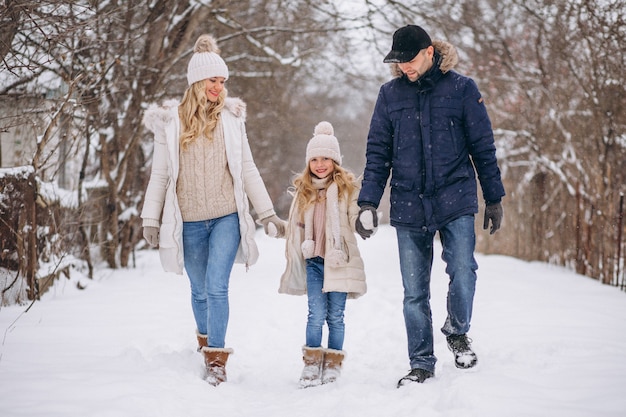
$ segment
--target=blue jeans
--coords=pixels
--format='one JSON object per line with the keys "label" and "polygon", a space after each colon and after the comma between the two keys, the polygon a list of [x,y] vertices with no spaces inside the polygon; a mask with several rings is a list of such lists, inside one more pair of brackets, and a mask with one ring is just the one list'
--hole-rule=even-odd
{"label": "blue jeans", "polygon": [[[434,372],[436,360],[433,347],[433,328],[430,304],[430,282],[433,258],[433,248],[434,232],[417,231],[398,228],[397,233],[401,271],[404,290],[403,310],[408,341],[408,350],[411,369],[420,368]],[[474,257],[475,242],[474,217],[470,215],[461,217],[443,226],[439,231],[443,249],[442,258],[446,263],[446,272],[449,277],[449,284],[447,300],[447,318],[442,329],[443,335],[464,334],[469,331],[477,276],[475,271],[479,268]]]}
{"label": "blue jeans", "polygon": [[347,297],[347,293],[341,292],[322,292],[324,280],[324,260],[320,256],[306,260],[307,282],[308,310],[308,319],[306,329],[306,346],[311,347],[321,347],[322,329],[325,322],[328,324],[329,333],[328,340],[328,348],[338,350],[342,350],[345,331],[344,314]]}
{"label": "blue jeans", "polygon": [[230,275],[240,241],[240,233],[239,222],[237,212],[215,219],[183,223],[183,236],[184,264],[190,281],[192,309],[198,332],[202,334],[208,334],[208,347],[224,348],[225,344],[225,337],[229,316],[229,301],[228,296]]}

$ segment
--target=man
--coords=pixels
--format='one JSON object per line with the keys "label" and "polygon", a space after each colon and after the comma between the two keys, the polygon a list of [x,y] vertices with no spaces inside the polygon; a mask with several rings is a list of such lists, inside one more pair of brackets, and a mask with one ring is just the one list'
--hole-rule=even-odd
{"label": "man", "polygon": [[476,278],[474,214],[478,212],[476,171],[486,205],[483,226],[486,230],[491,221],[491,235],[499,229],[503,215],[501,200],[505,194],[495,154],[495,147],[491,123],[480,93],[474,81],[451,70],[457,62],[456,50],[448,43],[439,41],[433,42],[425,30],[415,25],[408,25],[394,32],[391,52],[384,58],[384,62],[391,63],[396,78],[381,86],[372,117],[368,136],[364,177],[358,201],[360,212],[356,224],[357,231],[363,239],[370,237],[378,227],[376,211],[390,175],[391,198],[390,223],[396,228],[404,293],[403,309],[408,340],[408,349],[411,371],[398,382],[398,387],[410,382],[422,382],[434,376],[436,359],[433,347],[433,326],[429,301],[434,237],[438,231],[443,249],[442,255],[450,281],[447,302],[448,315],[442,329],[457,366],[464,369],[474,367],[478,360],[467,336],[470,327]]}

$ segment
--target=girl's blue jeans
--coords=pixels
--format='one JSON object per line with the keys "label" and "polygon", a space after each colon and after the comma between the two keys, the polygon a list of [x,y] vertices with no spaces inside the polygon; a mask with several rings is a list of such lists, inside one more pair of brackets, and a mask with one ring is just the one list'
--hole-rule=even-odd
{"label": "girl's blue jeans", "polygon": [[306,260],[307,284],[308,308],[308,317],[306,329],[306,346],[311,347],[321,347],[323,324],[327,323],[329,332],[328,339],[328,348],[332,349],[341,350],[343,346],[345,330],[344,318],[344,314],[347,297],[347,293],[339,292],[322,292],[324,280],[324,260],[320,256]]}

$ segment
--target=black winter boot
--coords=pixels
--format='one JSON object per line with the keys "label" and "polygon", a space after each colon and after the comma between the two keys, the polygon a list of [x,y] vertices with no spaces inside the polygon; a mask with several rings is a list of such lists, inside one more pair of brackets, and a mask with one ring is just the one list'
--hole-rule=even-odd
{"label": "black winter boot", "polygon": [[471,348],[471,339],[469,339],[465,333],[461,335],[453,335],[447,336],[447,342],[449,349],[454,353],[456,367],[462,369],[467,369],[476,365],[477,361],[477,357]]}
{"label": "black winter boot", "polygon": [[399,388],[412,382],[423,383],[427,379],[434,377],[434,373],[430,371],[424,369],[418,368],[414,368],[405,376],[398,381],[397,387]]}

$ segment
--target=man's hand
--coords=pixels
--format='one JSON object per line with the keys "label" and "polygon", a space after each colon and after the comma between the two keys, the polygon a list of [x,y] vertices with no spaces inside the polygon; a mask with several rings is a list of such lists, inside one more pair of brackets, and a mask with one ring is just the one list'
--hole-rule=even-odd
{"label": "man's hand", "polygon": [[378,224],[378,217],[376,212],[376,208],[370,205],[365,205],[361,207],[358,216],[355,223],[355,228],[356,232],[360,235],[362,239],[366,239],[372,236],[376,232]]}
{"label": "man's hand", "polygon": [[285,221],[274,215],[261,219],[257,221],[264,227],[265,234],[271,237],[280,238],[284,237],[285,233]]}
{"label": "man's hand", "polygon": [[143,227],[143,234],[144,238],[148,243],[150,246],[155,247],[158,245],[159,241],[159,228],[157,227],[150,226],[147,226]]}
{"label": "man's hand", "polygon": [[496,203],[494,204],[490,204],[485,207],[484,221],[483,225],[483,229],[486,230],[489,226],[489,221],[491,221],[491,225],[490,234],[493,234],[500,228],[503,216],[503,209],[501,203]]}

